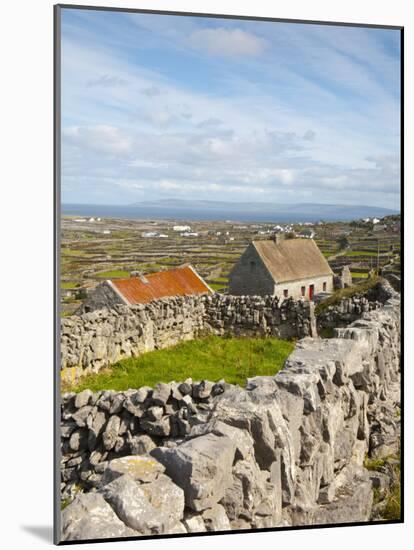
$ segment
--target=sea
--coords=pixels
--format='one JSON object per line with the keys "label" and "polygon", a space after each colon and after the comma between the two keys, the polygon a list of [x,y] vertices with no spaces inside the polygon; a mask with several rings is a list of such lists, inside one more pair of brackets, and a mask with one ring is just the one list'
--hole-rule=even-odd
{"label": "sea", "polygon": [[111,205],[61,204],[61,215],[123,219],[152,220],[222,221],[285,223],[316,222],[322,219],[326,221],[346,221],[372,215],[385,215],[385,213],[375,214],[372,207],[359,207],[345,208],[338,205],[330,208],[322,204],[318,209],[313,204],[311,209],[302,204],[299,208],[292,205],[288,208],[284,205],[279,209],[273,205],[269,206],[265,204],[258,209],[256,202],[255,208],[247,204],[245,208],[239,206],[235,209],[223,207],[214,208],[186,205],[172,205],[164,204],[154,205],[150,204],[142,205]]}

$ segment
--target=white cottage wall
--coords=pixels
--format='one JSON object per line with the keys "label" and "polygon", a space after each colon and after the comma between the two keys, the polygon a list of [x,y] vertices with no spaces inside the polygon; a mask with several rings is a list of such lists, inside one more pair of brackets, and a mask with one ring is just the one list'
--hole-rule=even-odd
{"label": "white cottage wall", "polygon": [[[315,277],[282,283],[275,284],[274,289],[274,295],[282,299],[286,297],[284,293],[285,289],[287,292],[287,297],[292,298],[296,300],[302,298],[302,287],[305,287],[305,299],[310,299],[309,291],[310,285],[314,285],[314,295],[323,292],[333,292],[333,275],[325,275],[327,276]],[[324,283],[326,283],[326,289],[324,289]]]}

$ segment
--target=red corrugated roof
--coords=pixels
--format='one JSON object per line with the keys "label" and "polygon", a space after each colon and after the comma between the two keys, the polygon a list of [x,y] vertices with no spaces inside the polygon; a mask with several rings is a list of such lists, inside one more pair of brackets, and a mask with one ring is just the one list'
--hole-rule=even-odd
{"label": "red corrugated roof", "polygon": [[126,279],[117,279],[111,280],[111,283],[122,296],[131,304],[147,303],[153,300],[168,297],[211,293],[211,289],[208,286],[196,272],[189,266],[185,266],[180,268],[149,274],[142,277],[133,277]]}

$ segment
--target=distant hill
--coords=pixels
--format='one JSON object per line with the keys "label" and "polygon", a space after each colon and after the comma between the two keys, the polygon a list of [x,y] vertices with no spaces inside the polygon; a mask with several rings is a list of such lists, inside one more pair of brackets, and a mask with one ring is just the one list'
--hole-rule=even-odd
{"label": "distant hill", "polygon": [[152,211],[154,215],[163,213],[162,217],[186,219],[202,219],[211,220],[226,219],[238,221],[247,221],[296,222],[325,220],[326,221],[346,221],[375,216],[379,218],[400,213],[394,210],[378,207],[362,205],[343,205],[310,203],[288,204],[273,204],[258,202],[247,203],[205,200],[188,200],[172,199],[170,200],[148,201],[132,204],[131,207],[146,211],[148,216]]}

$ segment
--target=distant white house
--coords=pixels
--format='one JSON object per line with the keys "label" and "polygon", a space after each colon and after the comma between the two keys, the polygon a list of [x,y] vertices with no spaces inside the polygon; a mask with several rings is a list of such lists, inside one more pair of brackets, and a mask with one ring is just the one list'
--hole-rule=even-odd
{"label": "distant white house", "polygon": [[168,238],[168,235],[166,234],[162,234],[162,233],[157,236],[160,238]]}
{"label": "distant white house", "polygon": [[182,238],[183,237],[198,237],[198,233],[196,232],[191,232],[185,231],[187,232],[181,233]]}
{"label": "distant white house", "polygon": [[174,226],[173,227],[173,231],[182,232],[191,231],[191,227],[187,225],[176,225]]}
{"label": "distant white house", "polygon": [[377,218],[373,218],[372,221],[373,224],[378,224],[380,221],[381,220]]}
{"label": "distant white house", "polygon": [[279,225],[277,225],[273,227],[273,232],[278,233],[289,233],[293,232],[293,227],[290,225],[283,226]]}
{"label": "distant white house", "polygon": [[143,232],[142,235],[143,238],[153,238],[158,236],[158,233],[156,232]]}
{"label": "distant white house", "polygon": [[315,237],[315,233],[313,230],[307,229],[306,230],[302,230],[299,234],[300,237],[305,238],[312,239]]}

